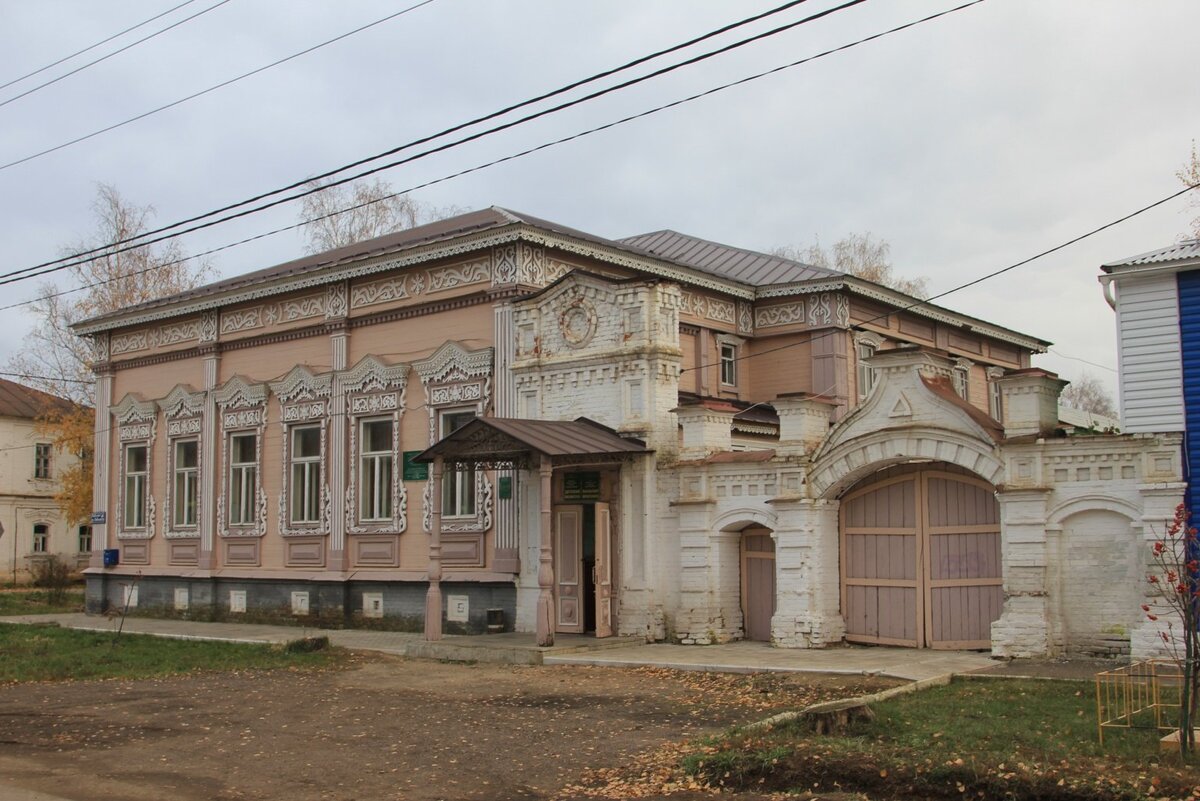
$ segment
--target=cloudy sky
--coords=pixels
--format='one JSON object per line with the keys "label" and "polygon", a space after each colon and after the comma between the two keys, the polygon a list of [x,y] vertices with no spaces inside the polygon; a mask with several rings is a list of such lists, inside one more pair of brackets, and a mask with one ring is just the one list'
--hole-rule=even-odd
{"label": "cloudy sky", "polygon": [[[898,272],[927,277],[935,294],[1040,252],[1179,190],[1176,174],[1200,132],[1200,88],[1194,60],[1200,5],[1194,0],[988,0],[931,22],[593,135],[420,190],[417,197],[437,206],[505,206],[613,238],[667,227],[750,249],[833,240],[865,230],[889,242]],[[91,231],[95,185],[111,183],[132,203],[154,205],[159,223],[173,222],[381,151],[671,45],[783,3],[620,0],[434,0],[406,14],[195,100],[0,172],[0,273],[46,261]],[[10,98],[220,1],[195,1],[86,55],[0,90],[0,164],[7,164],[212,86],[411,6],[419,0],[332,2],[230,0],[161,35],[19,99]],[[1039,364],[1072,379],[1088,371],[1115,388],[1114,320],[1096,281],[1099,264],[1175,242],[1199,212],[1181,198],[1049,257],[939,302],[1056,343]],[[397,189],[406,189],[955,7],[953,0],[866,1],[830,16],[592,102],[382,174]],[[41,2],[0,5],[0,83],[8,82],[182,2]],[[300,255],[302,236],[290,231],[212,257],[226,277]],[[297,209],[286,206],[182,239],[189,253],[216,247],[297,221]],[[715,41],[726,43],[835,6],[833,0],[813,0]],[[19,309],[0,314],[0,361],[8,357],[32,321]],[[31,298],[38,280],[5,287],[5,304]]]}

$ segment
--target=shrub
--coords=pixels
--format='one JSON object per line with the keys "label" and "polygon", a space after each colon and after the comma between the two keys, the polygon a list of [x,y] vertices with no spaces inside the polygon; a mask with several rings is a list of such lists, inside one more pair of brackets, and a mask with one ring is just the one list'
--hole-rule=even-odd
{"label": "shrub", "polygon": [[53,554],[31,566],[34,586],[46,589],[49,603],[54,604],[60,604],[65,601],[68,587],[70,586],[70,577],[71,569],[67,562],[58,556]]}

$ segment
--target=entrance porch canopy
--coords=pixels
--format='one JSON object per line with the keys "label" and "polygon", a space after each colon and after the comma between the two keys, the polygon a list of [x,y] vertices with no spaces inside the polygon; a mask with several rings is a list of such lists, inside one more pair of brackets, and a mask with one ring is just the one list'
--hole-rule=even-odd
{"label": "entrance porch canopy", "polygon": [[641,440],[620,437],[614,430],[581,416],[574,421],[553,421],[505,418],[476,418],[415,457],[412,461],[429,463],[440,457],[446,467],[477,466],[498,469],[532,469],[540,466],[544,457],[548,457],[554,466],[603,462],[619,462],[649,451]]}
{"label": "entrance porch canopy", "polygon": [[[539,591],[536,614],[536,634],[539,647],[554,644],[553,601],[554,572],[551,544],[552,520],[552,479],[555,466],[623,462],[651,452],[641,440],[622,438],[613,430],[582,416],[574,421],[553,421],[500,418],[476,418],[415,457],[414,462],[432,463],[430,477],[435,488],[440,485],[443,468],[476,467],[498,469],[538,469],[540,481],[540,522],[538,579]],[[435,501],[433,505],[425,621],[425,639],[436,640],[442,637],[441,556],[441,504]]]}

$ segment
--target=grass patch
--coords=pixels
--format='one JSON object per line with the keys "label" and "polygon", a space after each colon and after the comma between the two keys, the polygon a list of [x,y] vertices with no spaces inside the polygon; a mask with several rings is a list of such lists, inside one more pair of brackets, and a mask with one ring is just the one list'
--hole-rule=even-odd
{"label": "grass patch", "polygon": [[344,655],[336,649],[294,650],[274,646],[224,642],[179,640],[124,633],[117,639],[110,633],[82,631],[49,626],[0,625],[0,683],[120,678],[137,679],[200,671],[261,670],[284,668],[313,668],[335,666]]}
{"label": "grass patch", "polygon": [[49,590],[16,590],[0,592],[0,616],[81,612],[84,608],[84,594],[82,590],[68,591],[61,602],[51,602]]}
{"label": "grass patch", "polygon": [[708,784],[738,789],[823,792],[837,789],[868,793],[874,798],[931,798],[1096,799],[1186,798],[1200,794],[1200,769],[1181,763],[1177,753],[1160,753],[1156,731],[1107,731],[1103,750],[1097,740],[1094,686],[1087,682],[969,680],[891,699],[875,705],[876,720],[856,723],[845,736],[818,736],[796,721],[768,730],[731,733],[699,745],[680,763],[687,774]]}

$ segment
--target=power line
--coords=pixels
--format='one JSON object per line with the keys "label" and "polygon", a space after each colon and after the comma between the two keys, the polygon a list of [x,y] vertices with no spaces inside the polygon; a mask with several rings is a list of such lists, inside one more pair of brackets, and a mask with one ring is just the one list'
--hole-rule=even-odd
{"label": "power line", "polygon": [[253,76],[369,29],[433,2],[435,0],[423,0],[414,5],[364,25],[260,67],[153,109],[54,146],[9,162],[0,166],[0,171],[35,159],[151,116],[163,111],[177,106]]}
{"label": "power line", "polygon": [[[2,310],[30,304],[46,298],[58,297],[157,269],[179,264],[302,227],[309,224],[479,171],[634,121],[708,96],[854,47],[979,4],[984,0],[972,0],[967,3],[807,57],[761,72],[607,123],[434,179],[379,198],[258,234],[173,261],[140,270],[127,275],[88,284],[72,289],[43,295],[36,299],[6,306]],[[90,260],[57,266],[32,275],[0,280],[0,285],[11,283],[86,263]],[[28,270],[20,270],[4,275],[11,276]]]}
{"label": "power line", "polygon": [[197,0],[185,0],[185,1],[154,16],[142,21],[89,46],[70,54],[42,67],[0,85],[0,89],[4,89],[14,84],[27,79],[78,56],[160,18],[196,1]]}
{"label": "power line", "polygon": [[15,101],[56,83],[81,71],[104,61],[190,21],[231,1],[229,0],[220,0],[216,3],[198,12],[103,56],[65,73],[59,76],[0,102],[0,108]]}
{"label": "power line", "polygon": [[[1183,195],[1190,191],[1200,188],[1200,184],[1191,185],[1116,219],[1025,259],[924,299],[917,299],[912,303],[889,311],[863,321],[859,324],[878,322],[898,313],[911,310],[971,287],[1011,271],[1054,253],[1151,210]],[[820,333],[803,342],[790,343],[773,348],[737,357],[731,361],[742,361],[795,347],[801,344],[808,344],[830,334],[826,332]],[[683,369],[680,373],[716,366],[720,362],[710,362]]]}
{"label": "power line", "polygon": [[1063,353],[1052,348],[1048,348],[1048,352],[1062,358],[1083,363],[1101,369],[1114,373],[1118,373],[1118,370],[1107,365],[1094,362],[1078,357],[1071,356]]}
{"label": "power line", "polygon": [[[306,185],[461,130],[611,75],[800,4],[807,0],[791,0],[783,5],[625,64],[572,83],[566,86],[439,132],[390,149],[383,152],[223,207],[110,243],[0,275],[5,278],[95,254],[102,254],[96,258],[108,256],[191,232],[277,205],[273,203],[211,222],[114,251],[113,248],[169,231]],[[795,26],[811,21],[816,17],[805,19],[707,54],[573,101],[429,150],[404,160],[279,201],[287,202],[357,178],[463,144],[549,114],[670,71]],[[822,12],[819,16],[825,16],[866,0],[851,0],[841,6]],[[84,259],[76,263],[81,264],[96,259]]]}

